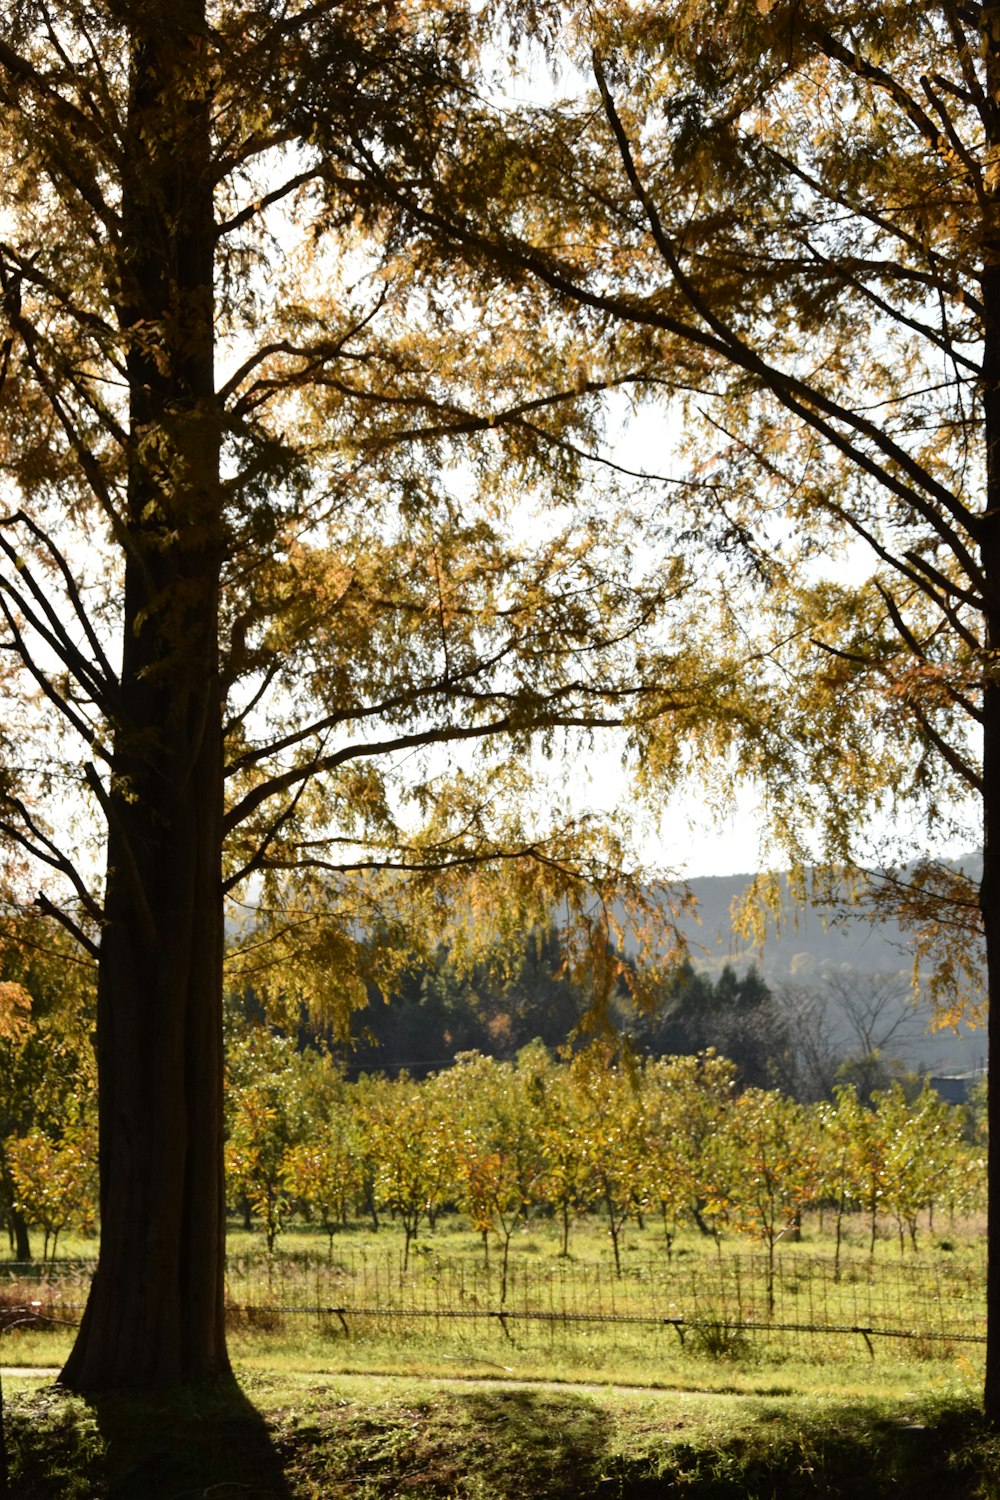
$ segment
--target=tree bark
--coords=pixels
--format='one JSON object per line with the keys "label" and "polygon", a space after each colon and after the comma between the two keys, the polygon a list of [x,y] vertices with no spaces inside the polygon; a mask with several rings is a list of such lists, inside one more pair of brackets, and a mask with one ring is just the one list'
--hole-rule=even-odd
{"label": "tree bark", "polygon": [[985,178],[987,197],[984,216],[981,284],[984,332],[982,392],[986,462],[986,502],[980,548],[984,578],[984,607],[987,657],[984,667],[982,772],[984,847],[980,901],[986,948],[989,1069],[987,1091],[987,1117],[990,1146],[987,1163],[987,1303],[984,1411],[992,1426],[1000,1426],[1000,1148],[1000,945],[1000,679],[997,666],[1000,649],[1000,172],[995,161],[1000,142],[997,135],[996,106],[1000,101],[1000,4],[984,4],[981,23],[988,92],[994,105],[991,150],[993,163]]}
{"label": "tree bark", "polygon": [[22,1213],[16,1209],[12,1208],[9,1215],[13,1238],[14,1254],[17,1262],[26,1262],[31,1260],[31,1246],[28,1226]]}
{"label": "tree bark", "polygon": [[213,219],[208,69],[204,0],[134,7],[128,123],[124,146],[121,250],[116,268],[118,317],[126,338],[130,411],[126,514],[120,528],[125,554],[122,679],[113,733],[113,774],[104,796],[109,826],[104,927],[99,958],[97,1040],[99,1082],[101,1250],[85,1316],[61,1381],[80,1391],[198,1379],[227,1371],[223,1290],[225,1220],[222,1159],[222,710],[218,657],[219,590],[223,549],[218,422],[213,373]]}
{"label": "tree bark", "polygon": [[987,591],[985,603],[987,656],[983,706],[983,800],[984,850],[980,901],[986,946],[989,1066],[987,1088],[987,1116],[990,1148],[987,1157],[987,1334],[984,1408],[991,1425],[1000,1426],[1000,965],[1000,683],[994,677],[1000,648],[1000,388],[1000,267],[988,277],[995,317],[988,320],[987,345],[984,372],[988,467],[988,505],[982,554]]}
{"label": "tree bark", "polygon": [[[1000,888],[1000,698],[1000,684],[988,680],[984,696],[984,856],[980,900],[986,941],[989,1068],[987,1086],[987,1112],[989,1139],[987,1158],[987,1223],[986,1354],[984,1402],[985,1414],[993,1426],[1000,1426]],[[988,615],[988,642],[991,653],[1000,649],[1000,607]],[[1000,581],[1000,566],[992,571],[994,586]]]}

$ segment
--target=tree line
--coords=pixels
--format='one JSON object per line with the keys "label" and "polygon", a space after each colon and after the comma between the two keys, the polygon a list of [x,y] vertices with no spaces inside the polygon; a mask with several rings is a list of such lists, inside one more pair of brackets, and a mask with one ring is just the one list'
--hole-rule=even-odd
{"label": "tree line", "polygon": [[[340,1038],[299,1007],[296,1025],[283,1030],[268,1024],[261,998],[250,989],[227,998],[227,1164],[230,1172],[257,1174],[258,1186],[239,1193],[245,1211],[261,1212],[271,1240],[293,1203],[323,1217],[302,1174],[322,1159],[328,1185],[336,1165],[321,1153],[310,1157],[306,1145],[332,1108],[377,1092],[383,1100],[382,1153],[394,1153],[393,1117],[403,1137],[410,1133],[405,1102],[425,1079],[428,1101],[441,1093],[447,1075],[483,1081],[485,1109],[500,1108],[487,1080],[508,1076],[526,1088],[525,1059],[556,1055],[569,1062],[537,1068],[532,1088],[579,1076],[595,1042],[585,1027],[593,1004],[592,988],[568,965],[561,931],[549,923],[532,930],[521,944],[496,946],[471,964],[443,946],[423,960],[414,960],[390,994],[373,989],[366,1005],[352,1013],[350,1037]],[[853,1038],[837,1043],[828,1031],[826,1008],[844,982],[834,978],[832,992],[771,989],[753,967],[740,976],[728,965],[713,979],[685,961],[653,986],[641,1009],[623,982],[610,1007],[601,1045],[622,1048],[640,1071],[633,1077],[655,1079],[660,1063],[680,1069],[699,1055],[723,1056],[731,1093],[755,1089],[805,1106],[852,1094],[868,1106],[894,1084],[910,1103],[921,1093],[922,1079],[893,1058],[888,1046],[913,1013],[902,987],[887,976],[852,976]],[[55,1253],[62,1230],[94,1228],[97,1220],[92,977],[85,968],[74,969],[66,950],[51,952],[38,942],[43,929],[21,923],[0,964],[0,1204],[16,1258],[31,1259],[31,1229],[41,1231],[43,1257]],[[343,1154],[339,1212],[358,1204],[357,1162]],[[379,1202],[372,1177],[362,1194],[374,1224]],[[293,1138],[304,1151],[291,1178],[285,1157]],[[469,1058],[478,1055],[483,1073],[470,1070]],[[355,1122],[342,1139],[359,1140]]]}
{"label": "tree line", "polygon": [[[557,1225],[562,1256],[570,1255],[574,1225],[585,1213],[601,1217],[618,1271],[626,1226],[656,1222],[668,1260],[684,1225],[720,1242],[725,1233],[747,1237],[765,1250],[771,1277],[778,1244],[798,1234],[803,1212],[819,1210],[839,1264],[846,1235],[864,1236],[870,1256],[888,1224],[903,1250],[917,1250],[921,1217],[977,1214],[985,1205],[985,1120],[981,1100],[973,1110],[946,1104],[925,1080],[918,1092],[895,1082],[863,1103],[853,1085],[837,1085],[831,1099],[805,1106],[777,1089],[739,1086],[737,1066],[714,1051],[639,1060],[604,1039],[561,1059],[536,1040],[510,1061],[464,1052],[451,1068],[422,1078],[364,1074],[350,1082],[329,1052],[298,1048],[292,1039],[268,1027],[249,1027],[230,1050],[225,1165],[229,1209],[272,1250],[294,1219],[324,1230],[332,1252],[336,1236],[358,1221],[402,1238],[404,1266],[414,1243],[445,1213],[459,1213],[481,1239],[485,1257],[497,1254],[503,1291],[513,1237],[531,1219],[543,1218]],[[97,1218],[95,1136],[91,1114],[54,1139],[39,1128],[4,1142],[4,1163],[18,1215],[45,1234],[43,1255],[54,1254],[61,1230],[94,1229]]]}
{"label": "tree line", "polygon": [[573,1224],[585,1212],[602,1216],[617,1268],[627,1221],[656,1218],[669,1258],[678,1229],[686,1223],[717,1239],[727,1231],[755,1239],[772,1260],[779,1241],[794,1233],[805,1209],[822,1208],[839,1258],[846,1228],[861,1225],[872,1255],[881,1224],[892,1222],[901,1247],[917,1248],[919,1220],[925,1212],[967,1216],[985,1206],[985,1143],[981,1112],[946,1104],[927,1082],[909,1094],[898,1080],[862,1103],[854,1086],[837,1085],[831,1099],[805,1106],[777,1089],[739,1085],[736,1065],[714,1051],[641,1060],[600,1040],[561,1060],[536,1041],[508,1061],[465,1052],[451,1068],[425,1077],[364,1075],[350,1083],[328,1054],[297,1051],[288,1038],[254,1027],[231,1052],[226,1169],[230,1206],[259,1228],[270,1250],[294,1214],[322,1227],[330,1238],[362,1216],[377,1231],[389,1216],[403,1241],[404,1262],[415,1239],[447,1210],[461,1212],[488,1254],[497,1245],[505,1272],[513,1235],[531,1217],[543,1215],[559,1225],[562,1254],[569,1253]]}
{"label": "tree line", "polygon": [[[853,1082],[863,1098],[897,1078],[911,1086],[904,1053],[925,1027],[928,1007],[918,1008],[908,979],[898,973],[831,972],[808,983],[768,983],[753,964],[741,972],[728,963],[714,974],[698,968],[686,957],[665,973],[648,978],[636,975],[637,961],[618,960],[633,972],[631,984],[621,980],[606,1004],[604,1023],[640,1056],[685,1055],[713,1048],[734,1062],[740,1086],[776,1087],[806,1103],[830,1096],[835,1083]],[[538,924],[509,944],[486,946],[472,962],[444,944],[408,965],[388,993],[370,985],[364,1005],[351,1013],[348,1040],[303,1016],[298,1040],[329,1045],[349,1077],[362,1072],[407,1070],[415,1078],[448,1066],[459,1053],[473,1050],[508,1061],[536,1038],[552,1049],[584,1044],[594,1005],[594,976],[573,969],[563,932],[552,922]],[[231,1025],[250,1015],[265,1015],[250,992],[241,1002],[230,996]]]}

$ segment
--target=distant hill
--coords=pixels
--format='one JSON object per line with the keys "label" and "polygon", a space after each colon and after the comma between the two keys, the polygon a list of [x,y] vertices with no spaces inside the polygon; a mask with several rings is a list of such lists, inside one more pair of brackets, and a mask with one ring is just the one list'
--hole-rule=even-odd
{"label": "distant hill", "polygon": [[[853,976],[898,976],[900,995],[906,994],[911,980],[913,957],[909,940],[894,922],[872,923],[865,919],[815,907],[796,909],[790,904],[776,931],[772,927],[760,949],[734,933],[731,916],[734,903],[742,896],[753,878],[752,874],[694,879],[688,885],[696,900],[698,917],[683,922],[694,966],[716,974],[727,962],[740,971],[754,964],[772,987],[786,985],[828,991],[830,979],[841,991]],[[931,1029],[930,1009],[923,1005],[915,1007],[914,1025],[903,1026],[904,1040],[887,1050],[912,1067],[922,1066],[935,1073],[967,1071],[984,1065],[986,1050],[985,1030],[963,1027],[960,1032]],[[839,1032],[850,1030],[842,1018],[830,1017]],[[980,861],[980,855],[971,854],[961,862],[970,866]],[[836,1010],[835,994],[830,1005]],[[909,998],[900,1004],[913,1005]]]}
{"label": "distant hill", "polygon": [[688,885],[697,902],[697,917],[682,924],[692,950],[692,960],[698,968],[717,969],[727,962],[742,969],[753,962],[769,981],[807,981],[829,969],[858,969],[870,972],[907,971],[911,966],[906,937],[893,922],[873,926],[861,917],[853,918],[821,908],[796,908],[790,904],[776,929],[772,926],[761,949],[734,933],[731,914],[735,903],[742,897],[753,878],[753,874],[693,879]]}

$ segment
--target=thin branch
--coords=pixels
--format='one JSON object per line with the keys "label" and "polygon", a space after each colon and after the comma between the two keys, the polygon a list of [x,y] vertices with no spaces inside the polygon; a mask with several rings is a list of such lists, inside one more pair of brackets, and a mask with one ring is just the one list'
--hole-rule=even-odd
{"label": "thin branch", "polygon": [[74,863],[49,835],[40,828],[22,799],[8,792],[0,793],[0,805],[6,805],[16,814],[27,833],[16,823],[4,817],[2,826],[7,835],[36,859],[65,876],[73,886],[84,908],[95,921],[100,921],[103,914]]}
{"label": "thin branch", "polygon": [[42,913],[58,922],[84,949],[95,960],[99,959],[100,946],[90,938],[70,915],[54,904],[43,892],[39,891],[34,904]]}
{"label": "thin branch", "polygon": [[[300,781],[332,770],[353,760],[387,755],[437,744],[463,743],[512,732],[526,727],[523,720],[512,714],[484,724],[460,726],[444,726],[342,749],[279,774],[253,788],[226,814],[223,831],[227,834],[248,818],[266,800],[297,785]],[[619,727],[626,722],[623,716],[557,715],[546,719],[544,728],[586,728]]]}
{"label": "thin branch", "polygon": [[[307,788],[309,778],[307,774],[303,779],[286,806],[277,814],[263,834],[256,849],[237,874],[223,882],[223,894],[227,894],[233,886],[256,870],[267,868],[266,860],[267,850],[274,842],[281,830],[292,818]],[[313,760],[318,761],[319,751]]]}
{"label": "thin branch", "polygon": [[[867,526],[857,514],[824,495],[820,495],[819,504],[863,540],[873,553],[892,570],[908,580],[940,609],[952,623],[954,613],[945,598],[941,598],[932,586],[930,577],[920,576],[931,571],[927,568],[920,569],[908,552],[901,558],[887,547]],[[791,483],[754,445],[713,418],[705,418],[731,441],[740,445],[771,472]],[[982,610],[982,601],[979,595],[954,583],[943,574],[938,574],[942,588],[948,596],[978,611]]]}
{"label": "thin branch", "polygon": [[315,180],[319,174],[319,167],[303,171],[289,179],[281,186],[268,192],[227,220],[219,222],[215,229],[215,236],[218,241],[236,229],[241,227],[309,182]]}

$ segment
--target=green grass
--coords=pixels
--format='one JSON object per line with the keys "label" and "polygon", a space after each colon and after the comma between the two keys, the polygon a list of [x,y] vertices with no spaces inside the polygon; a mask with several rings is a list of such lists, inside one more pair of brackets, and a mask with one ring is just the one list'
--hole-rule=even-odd
{"label": "green grass", "polygon": [[[624,1500],[815,1497],[1000,1500],[1000,1442],[985,1432],[978,1411],[982,1348],[975,1345],[875,1340],[873,1359],[859,1336],[746,1335],[719,1316],[687,1329],[683,1345],[673,1328],[630,1324],[556,1325],[513,1318],[509,1337],[496,1319],[373,1318],[291,1314],[244,1311],[234,1314],[229,1341],[240,1382],[172,1397],[85,1402],[21,1377],[4,1381],[15,1496],[28,1500],[156,1500],[235,1499],[468,1500]],[[607,1288],[586,1255],[608,1262],[600,1225],[580,1225],[574,1259],[561,1263],[550,1225],[532,1222],[515,1251],[529,1288],[565,1276],[586,1288]],[[417,1257],[417,1286],[445,1279],[447,1264],[467,1268],[466,1288],[475,1286],[482,1246],[457,1222],[443,1224]],[[69,1348],[73,1330],[51,1324],[0,1333],[0,1363],[58,1367]],[[325,1261],[325,1240],[308,1231],[286,1236],[270,1273],[294,1290]],[[939,1264],[965,1266],[975,1287],[983,1254],[979,1236],[953,1237],[946,1251],[929,1234],[916,1263],[937,1276]],[[811,1262],[825,1247],[812,1226],[802,1245],[788,1248],[783,1293],[799,1306],[807,1296]],[[657,1287],[648,1232],[639,1235],[614,1296],[642,1298]],[[385,1254],[395,1237],[356,1231],[337,1238],[334,1262]],[[692,1235],[681,1240],[675,1267],[689,1261],[706,1285],[717,1262],[715,1247]],[[891,1245],[881,1245],[875,1277],[890,1281],[900,1260]],[[860,1284],[868,1279],[865,1250],[855,1243],[849,1258]],[[260,1245],[236,1235],[230,1245],[232,1258]],[[261,1276],[268,1263],[253,1254]]]}
{"label": "green grass", "polygon": [[689,1500],[799,1500],[893,1497],[897,1500],[997,1500],[1000,1443],[986,1432],[970,1392],[957,1386],[932,1397],[744,1397],[698,1392],[665,1394],[501,1386],[487,1381],[459,1385],[370,1377],[243,1373],[241,1382],[154,1400],[120,1397],[95,1404],[40,1388],[8,1397],[8,1439],[15,1496],[22,1500],[162,1500],[211,1495],[214,1500],[321,1500],[392,1500],[405,1496],[415,1500],[646,1500],[677,1495]]}
{"label": "green grass", "polygon": [[[938,1212],[931,1226],[925,1214],[920,1221],[917,1256],[944,1254],[948,1259],[974,1261],[981,1256],[986,1224],[982,1215],[954,1222]],[[442,1214],[432,1230],[425,1223],[418,1236],[418,1247],[431,1248],[443,1256],[480,1261],[483,1243],[461,1214]],[[333,1236],[333,1255],[344,1249],[370,1253],[403,1246],[403,1231],[386,1216],[377,1234],[368,1220],[353,1220]],[[569,1242],[569,1262],[590,1262],[612,1259],[612,1244],[604,1221],[599,1214],[588,1214],[574,1221]],[[544,1259],[558,1258],[560,1235],[557,1220],[539,1215],[516,1231],[511,1249],[513,1254]],[[624,1258],[666,1258],[663,1230],[655,1213],[646,1214],[642,1227],[630,1219],[621,1238]],[[801,1239],[782,1241],[782,1253],[797,1255],[833,1254],[832,1217],[809,1212],[804,1217]],[[278,1236],[278,1251],[288,1255],[326,1253],[329,1239],[320,1228],[295,1220]],[[710,1259],[716,1255],[715,1241],[686,1224],[675,1237],[674,1254],[681,1258]],[[867,1263],[869,1251],[868,1224],[860,1214],[847,1219],[843,1250],[844,1259]],[[908,1243],[901,1258],[894,1221],[879,1220],[875,1263],[914,1259]],[[228,1237],[230,1251],[237,1254],[261,1250],[264,1237],[231,1220]],[[754,1248],[754,1242],[726,1232],[722,1241],[727,1250]],[[92,1241],[68,1241],[65,1254],[95,1254]]]}
{"label": "green grass", "polygon": [[682,1348],[674,1332],[609,1325],[579,1330],[550,1343],[542,1338],[507,1340],[497,1328],[469,1327],[436,1335],[432,1328],[371,1330],[347,1337],[301,1320],[289,1320],[284,1327],[270,1331],[238,1329],[229,1337],[233,1358],[254,1372],[372,1373],[438,1377],[466,1374],[531,1381],[564,1380],[591,1383],[754,1394],[831,1393],[861,1400],[873,1391],[905,1397],[936,1392],[957,1382],[975,1388],[981,1377],[982,1349],[932,1349],[935,1358],[914,1358],[912,1348],[882,1344],[871,1358],[858,1338],[846,1353],[812,1336],[795,1342],[735,1337],[718,1345],[689,1338]]}
{"label": "green grass", "polygon": [[[618,1278],[606,1253],[603,1227],[593,1219],[577,1226],[577,1246],[594,1257],[561,1259],[554,1225],[534,1220],[516,1239],[504,1322],[495,1316],[500,1300],[496,1256],[487,1275],[480,1242],[459,1219],[450,1219],[419,1245],[405,1274],[391,1225],[378,1236],[360,1228],[339,1236],[328,1258],[323,1237],[302,1229],[285,1237],[272,1261],[265,1256],[259,1239],[236,1231],[230,1235],[231,1348],[248,1369],[434,1375],[498,1372],[530,1380],[551,1378],[755,1392],[834,1389],[849,1397],[873,1389],[934,1391],[943,1379],[978,1379],[982,1345],[927,1334],[982,1330],[983,1246],[979,1234],[955,1234],[945,1249],[927,1233],[918,1256],[882,1246],[873,1267],[857,1242],[849,1249],[840,1281],[832,1282],[829,1246],[809,1223],[802,1243],[782,1248],[775,1321],[806,1326],[829,1320],[849,1329],[869,1325],[920,1334],[908,1340],[872,1337],[871,1351],[859,1332],[749,1331],[739,1324],[766,1322],[760,1255],[750,1258],[742,1241],[728,1241],[720,1257],[711,1241],[692,1233],[680,1238],[672,1261],[650,1251],[651,1229],[631,1231],[636,1248]],[[86,1292],[87,1273],[61,1265],[38,1281],[23,1280],[0,1295],[0,1328],[4,1296],[13,1304],[40,1299],[40,1313],[72,1319]],[[0,1363],[60,1365],[70,1345],[72,1329],[47,1323],[0,1331]],[[575,1321],[596,1313],[619,1315],[618,1322]],[[681,1331],[660,1320],[678,1314],[686,1320]],[[348,1308],[344,1316],[315,1309]]]}

